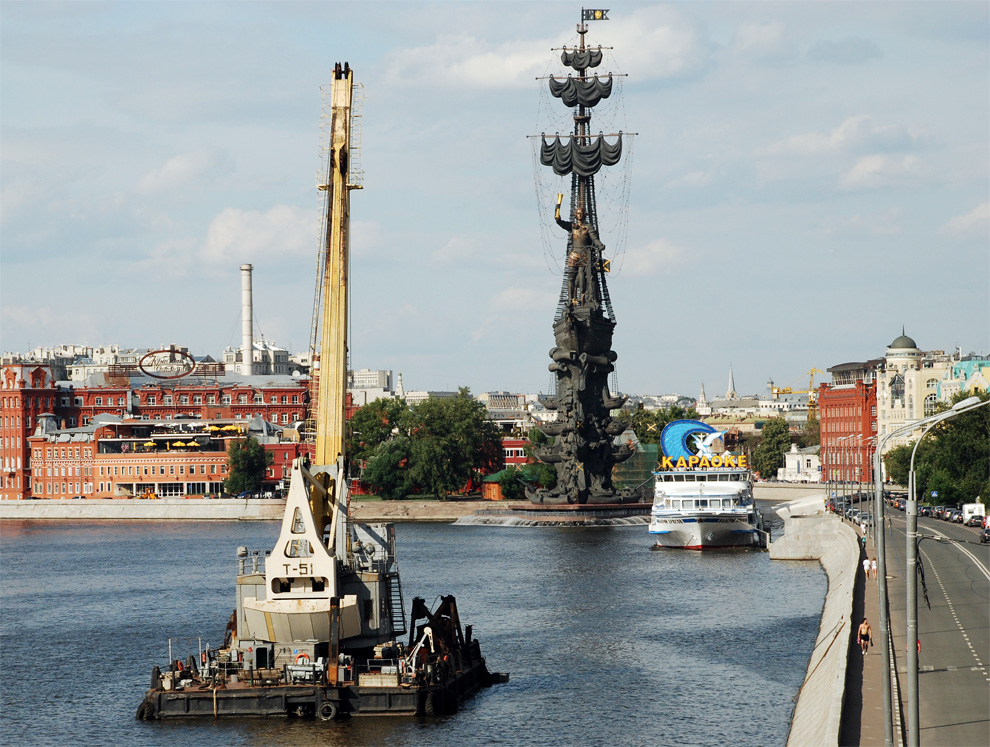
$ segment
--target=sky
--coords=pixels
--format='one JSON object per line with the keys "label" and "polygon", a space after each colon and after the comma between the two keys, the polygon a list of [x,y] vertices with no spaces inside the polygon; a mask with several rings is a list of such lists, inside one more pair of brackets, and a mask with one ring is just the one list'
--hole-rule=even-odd
{"label": "sky", "polygon": [[[559,47],[577,45],[580,4],[550,2],[2,2],[0,29],[0,349],[15,352],[56,345],[186,346],[196,356],[240,346],[240,264],[253,264],[255,333],[295,353],[308,349],[319,246],[322,94],[336,62],[349,62],[361,87],[360,163],[364,187],[351,195],[351,367],[401,371],[405,389],[546,392],[565,234],[552,224],[554,194],[568,185],[533,163],[533,134],[569,131],[567,108],[547,96],[545,75],[560,74]],[[586,43],[607,48],[601,71],[616,73],[616,94],[594,112],[591,131],[634,133],[621,166],[599,175],[601,238],[614,265],[608,283],[616,319],[614,388],[628,394],[722,395],[732,370],[739,394],[764,394],[767,384],[806,390],[812,370],[879,357],[903,329],[922,349],[990,353],[990,9],[986,2],[611,2],[607,21],[590,22]]]}

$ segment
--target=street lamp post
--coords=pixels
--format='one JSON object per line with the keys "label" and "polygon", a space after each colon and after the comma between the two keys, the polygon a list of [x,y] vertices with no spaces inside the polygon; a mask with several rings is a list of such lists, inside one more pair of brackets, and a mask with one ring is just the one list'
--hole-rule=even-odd
{"label": "street lamp post", "polygon": [[920,743],[918,670],[918,643],[917,594],[917,521],[918,505],[915,482],[914,459],[919,444],[926,434],[938,423],[986,404],[990,404],[990,400],[983,401],[974,396],[956,403],[950,410],[926,418],[914,424],[914,429],[922,428],[922,432],[912,450],[909,474],[909,492],[906,508],[907,519],[906,538],[906,561],[907,587],[906,594],[908,686],[908,747],[917,747]]}

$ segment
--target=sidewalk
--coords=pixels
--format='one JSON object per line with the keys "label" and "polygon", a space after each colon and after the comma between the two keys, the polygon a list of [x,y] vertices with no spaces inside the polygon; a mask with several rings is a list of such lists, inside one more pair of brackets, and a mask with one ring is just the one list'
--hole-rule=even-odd
{"label": "sidewalk", "polygon": [[[857,576],[854,598],[850,650],[840,740],[842,746],[867,745],[877,745],[883,747],[885,740],[883,701],[883,672],[880,636],[880,621],[877,580],[866,579],[861,564]],[[891,691],[893,718],[893,745],[904,745],[899,693],[895,676]],[[874,644],[865,656],[860,653],[860,647],[855,641],[855,631],[865,615],[869,621],[874,633]],[[872,541],[868,540],[865,549],[861,550],[860,563],[864,557],[876,558],[876,549]],[[896,673],[896,668],[892,659],[890,670]],[[894,651],[891,643],[889,650],[893,656]]]}

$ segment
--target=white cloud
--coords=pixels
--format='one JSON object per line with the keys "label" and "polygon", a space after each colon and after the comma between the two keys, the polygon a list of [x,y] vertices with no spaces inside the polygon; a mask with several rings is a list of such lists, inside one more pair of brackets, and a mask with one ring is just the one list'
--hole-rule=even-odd
{"label": "white cloud", "polygon": [[[59,345],[68,340],[95,341],[99,339],[100,324],[96,316],[74,305],[70,308],[54,309],[48,306],[32,304],[28,306],[16,305],[5,305],[0,312],[3,320],[3,326],[9,330],[14,328],[18,329],[18,338],[31,341],[32,345],[51,345],[53,330],[57,330]],[[4,351],[27,353],[28,349],[14,351]]]}
{"label": "white cloud", "polygon": [[795,50],[793,44],[787,39],[786,28],[783,23],[751,23],[740,25],[733,37],[732,52],[738,57],[773,63],[795,58]]}
{"label": "white cloud", "polygon": [[546,289],[522,288],[506,288],[489,299],[490,307],[506,312],[535,311],[543,311],[547,309],[548,299]]}
{"label": "white cloud", "polygon": [[968,213],[956,216],[939,228],[941,234],[956,238],[985,238],[990,237],[990,202],[984,202]]}
{"label": "white cloud", "polygon": [[[548,51],[562,46],[558,36],[521,41],[516,39],[497,44],[466,34],[440,35],[432,44],[395,50],[386,59],[387,78],[394,84],[427,83],[431,86],[470,86],[475,89],[530,89],[535,78],[559,71]],[[685,77],[705,67],[709,59],[709,49],[698,29],[698,24],[679,11],[663,6],[646,8],[610,19],[608,23],[593,27],[594,37],[588,44],[620,49],[621,72],[635,76],[638,81]]]}
{"label": "white cloud", "polygon": [[713,177],[711,172],[699,171],[692,171],[681,176],[669,182],[667,187],[690,187],[695,188],[704,187],[710,184]]}
{"label": "white cloud", "polygon": [[682,249],[668,241],[661,239],[656,239],[644,245],[630,248],[618,264],[621,271],[628,271],[638,274],[648,275],[675,264],[681,259],[684,253]]}
{"label": "white cloud", "polygon": [[861,158],[840,180],[840,187],[850,190],[909,185],[916,183],[919,177],[919,159],[914,156],[895,157],[880,155],[872,155]]}
{"label": "white cloud", "polygon": [[311,256],[318,245],[319,225],[313,212],[289,205],[277,205],[266,212],[248,211],[232,208],[225,209],[211,221],[198,258],[210,264],[223,265],[244,263],[267,256]]}
{"label": "white cloud", "polygon": [[221,166],[225,161],[225,154],[217,148],[204,148],[173,157],[160,167],[149,172],[140,179],[136,189],[140,194],[153,194],[174,191],[182,188]]}
{"label": "white cloud", "polygon": [[829,132],[813,132],[792,136],[783,141],[771,145],[759,151],[760,155],[791,155],[812,156],[857,153],[905,151],[927,142],[928,134],[923,128],[894,125],[878,125],[870,115],[857,115],[846,119],[838,126]]}

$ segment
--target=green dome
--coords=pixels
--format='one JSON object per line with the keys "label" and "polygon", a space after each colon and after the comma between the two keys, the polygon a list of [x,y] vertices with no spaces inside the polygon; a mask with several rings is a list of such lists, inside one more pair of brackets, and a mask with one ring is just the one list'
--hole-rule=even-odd
{"label": "green dome", "polygon": [[891,349],[917,349],[916,341],[902,333],[902,335],[896,338],[888,347]]}

